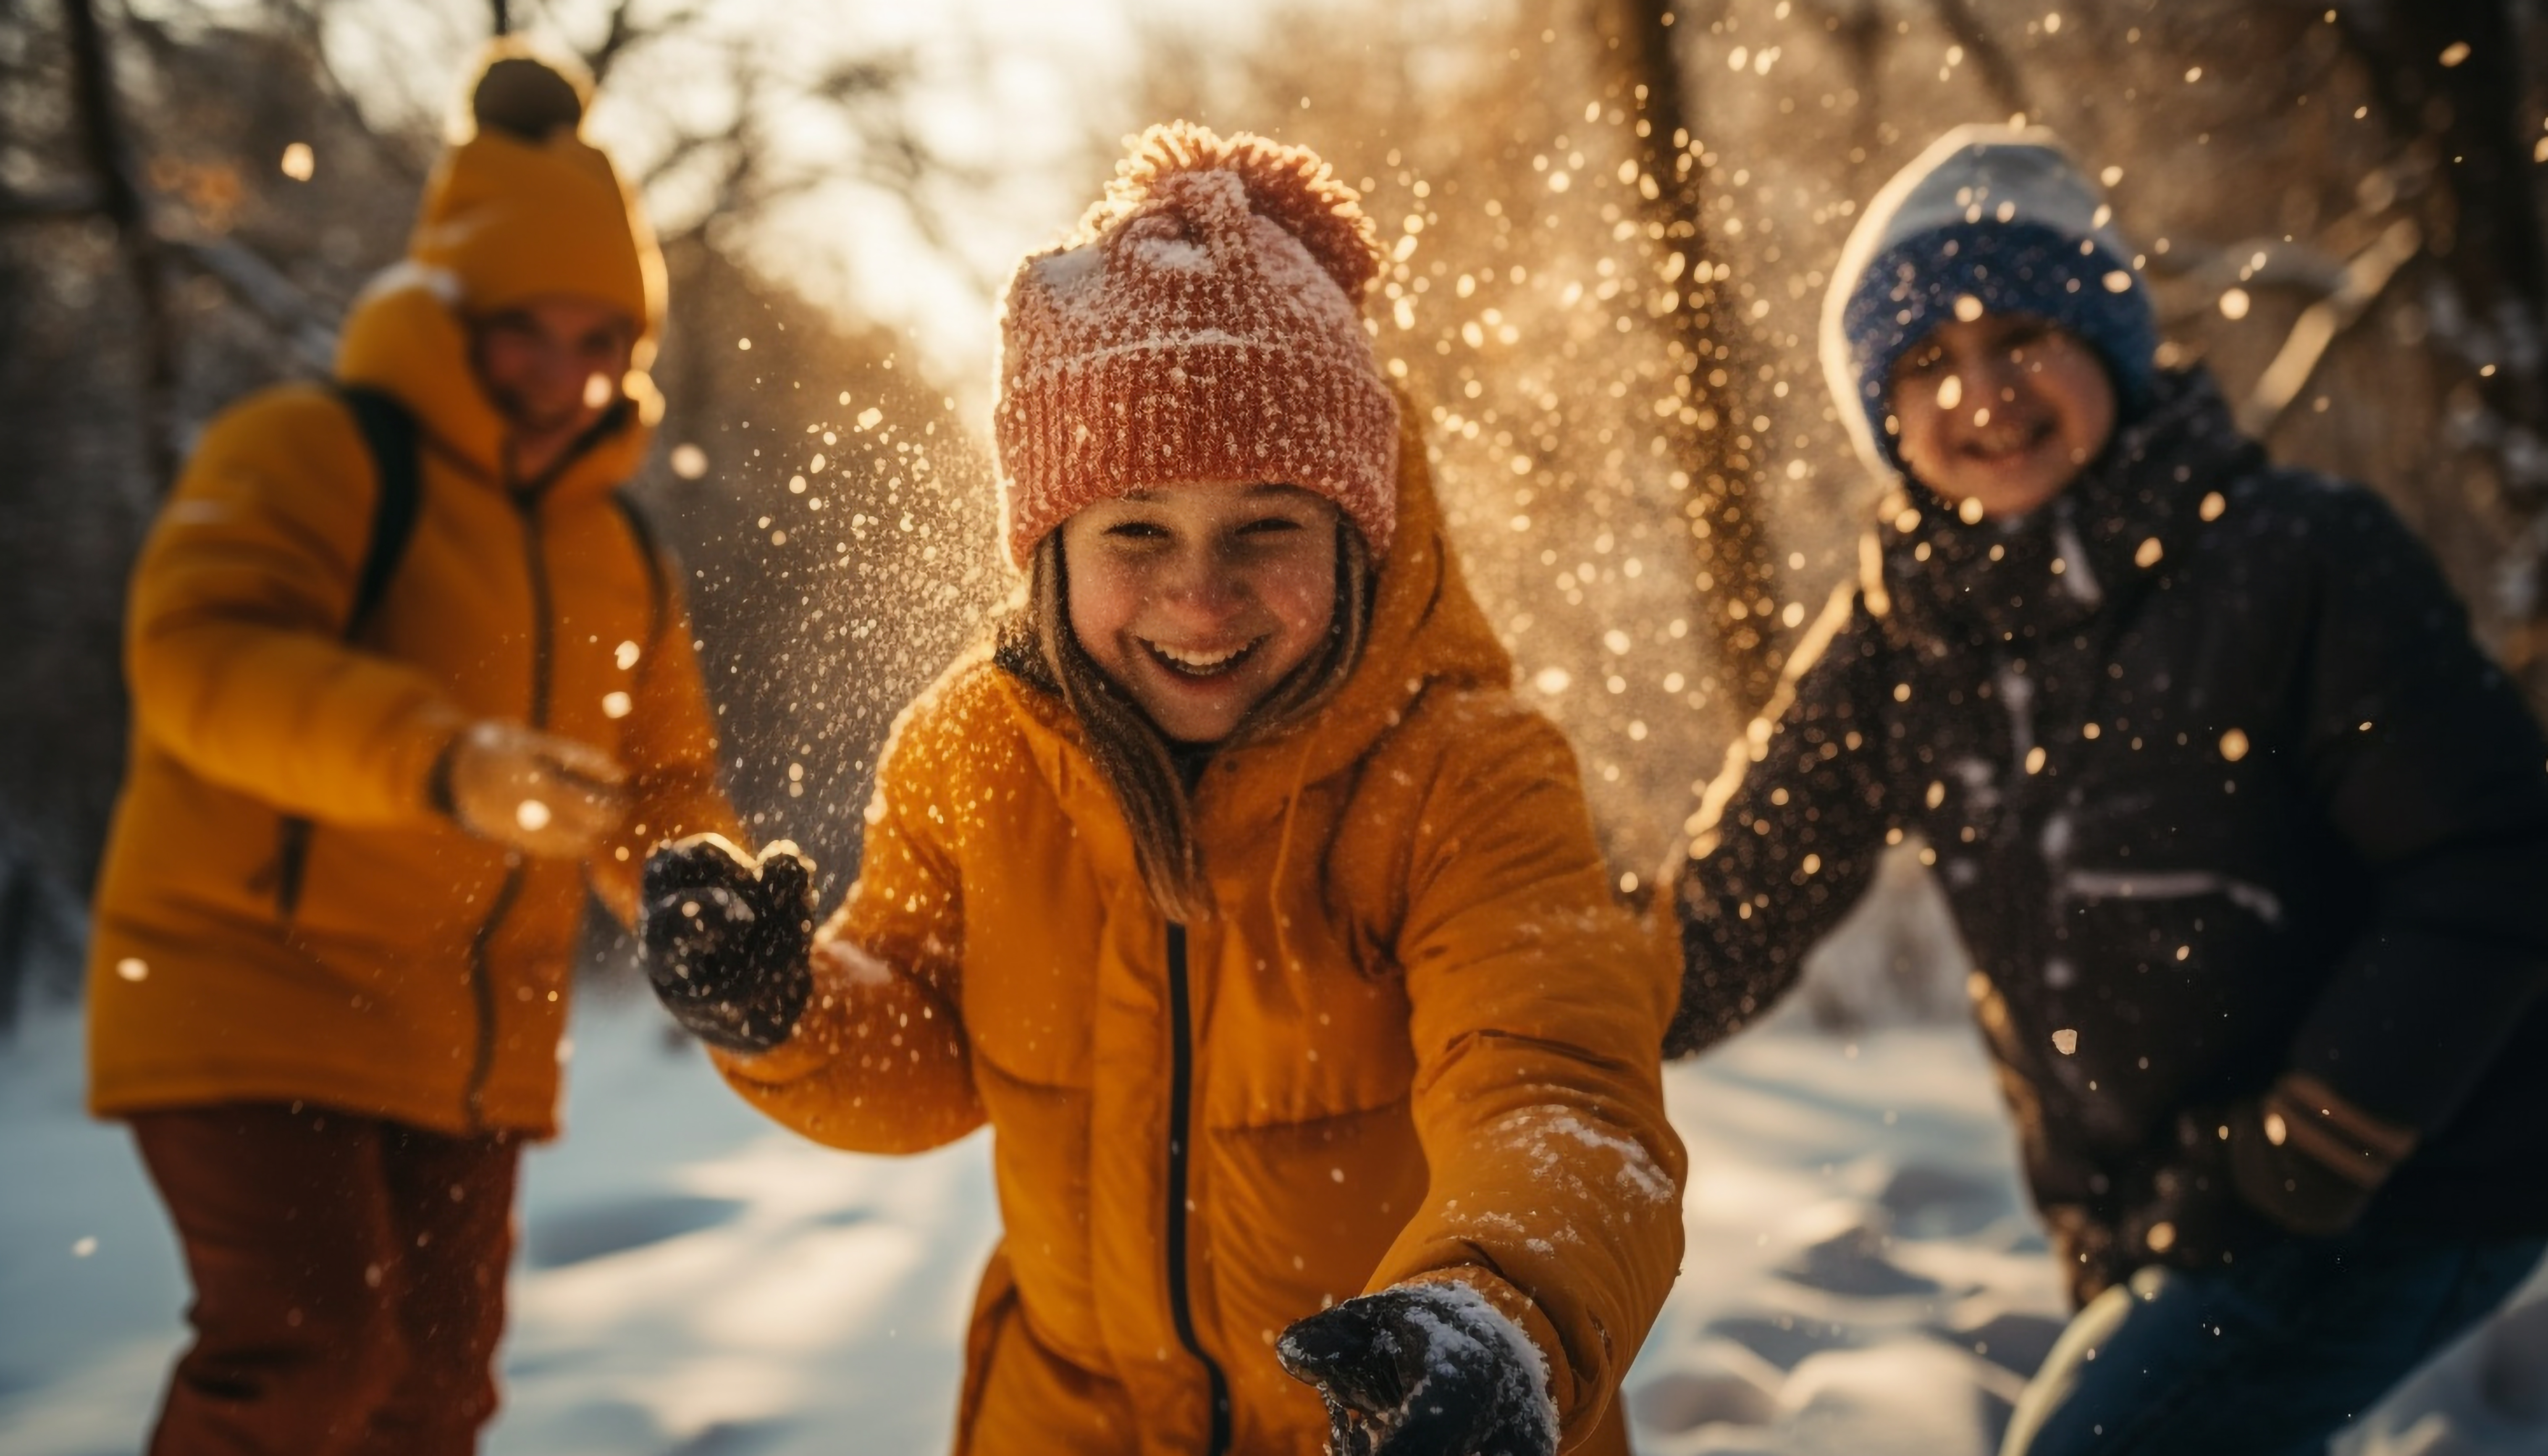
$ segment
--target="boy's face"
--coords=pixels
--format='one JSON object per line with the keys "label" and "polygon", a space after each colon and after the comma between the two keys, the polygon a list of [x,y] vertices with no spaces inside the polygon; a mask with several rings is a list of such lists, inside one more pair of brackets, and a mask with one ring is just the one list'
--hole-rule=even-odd
{"label": "boy's face", "polygon": [[573,436],[591,427],[620,395],[622,378],[629,369],[638,330],[635,322],[609,304],[571,295],[547,295],[471,321],[472,359],[482,384],[501,414],[523,433],[535,436]]}
{"label": "boy's face", "polygon": [[1975,501],[1986,517],[2022,515],[2050,500],[2104,447],[2116,424],[2118,402],[2108,374],[2094,351],[2077,337],[2037,317],[2012,314],[1985,314],[1940,325],[1901,357],[1889,378],[1888,405],[1899,426],[1898,453],[1913,477],[1953,502]]}
{"label": "boy's face", "polygon": [[1124,688],[1169,738],[1186,743],[1217,743],[1230,736],[1250,709],[1320,647],[1336,601],[1337,508],[1323,498],[1290,485],[1198,482],[1159,486],[1085,507],[1062,524],[1070,628],[1096,665]]}

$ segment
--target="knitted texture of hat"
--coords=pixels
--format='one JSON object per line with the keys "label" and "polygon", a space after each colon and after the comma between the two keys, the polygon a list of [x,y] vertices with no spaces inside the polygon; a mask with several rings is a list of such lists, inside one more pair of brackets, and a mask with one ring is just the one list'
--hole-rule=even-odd
{"label": "knitted texture of hat", "polygon": [[578,78],[507,40],[492,46],[471,94],[474,135],[445,152],[428,184],[409,252],[414,262],[456,277],[464,310],[495,313],[545,295],[572,295],[609,303],[650,330],[663,315],[664,271],[651,230],[605,155],[578,136],[588,87]]}
{"label": "knitted texture of hat", "polygon": [[1943,136],[1877,192],[1845,246],[1824,306],[1821,348],[1828,384],[1864,458],[1880,469],[1900,470],[1886,398],[1893,367],[1924,335],[1964,312],[2029,315],[2048,319],[2095,349],[2118,390],[2123,418],[2135,417],[2150,397],[2158,329],[2145,287],[2136,273],[2133,248],[2111,225],[2111,208],[2045,128],[1960,127]]}
{"label": "knitted texture of hat", "polygon": [[1356,197],[1315,153],[1241,133],[1227,138],[1180,121],[1143,133],[1071,243],[1025,259],[1006,292],[995,432],[1000,464],[1004,539],[1013,562],[1024,563],[1045,534],[1086,505],[1151,487],[1193,481],[1289,483],[1330,499],[1363,533],[1375,556],[1387,553],[1397,522],[1398,405],[1375,359],[1358,301],[1379,267],[1379,246]]}

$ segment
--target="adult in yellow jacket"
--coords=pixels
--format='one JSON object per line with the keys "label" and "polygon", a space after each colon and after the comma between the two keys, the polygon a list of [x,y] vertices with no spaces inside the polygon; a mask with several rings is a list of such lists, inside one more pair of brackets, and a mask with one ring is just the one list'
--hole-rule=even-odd
{"label": "adult in yellow jacket", "polygon": [[[132,758],[96,904],[89,1000],[92,1109],[129,1122],[180,1234],[196,1289],[196,1343],[178,1362],[153,1451],[465,1452],[496,1404],[492,1375],[519,1140],[553,1135],[573,946],[589,884],[629,914],[646,847],[667,836],[734,826],[714,779],[714,735],[677,580],[615,491],[642,460],[659,403],[638,366],[661,312],[661,264],[607,158],[576,136],[584,97],[558,70],[506,50],[476,89],[476,136],[447,152],[431,180],[408,261],[373,285],[345,322],[335,388],[285,385],[245,400],[211,424],[148,541],[132,585],[127,658],[135,711]],[[369,440],[348,404],[360,395],[412,432],[404,446]],[[414,487],[409,522],[382,508],[401,470]]]}
{"label": "adult in yellow jacket", "polygon": [[[1009,293],[1000,415],[1010,551],[1032,565],[1025,606],[903,715],[882,762],[857,885],[817,936],[792,855],[752,864],[708,841],[662,851],[648,875],[647,948],[656,986],[749,1100],[807,1137],[852,1149],[907,1152],[991,1127],[1005,1236],[979,1289],[956,1446],[964,1453],[1147,1453],[1379,1451],[1624,1451],[1616,1386],[1678,1271],[1683,1152],[1661,1107],[1657,1037],[1673,1005],[1674,957],[1612,899],[1565,739],[1509,692],[1511,669],[1443,539],[1417,433],[1403,436],[1354,302],[1375,263],[1353,198],[1308,153],[1179,126],[1153,131],[1080,245],[1028,260]],[[1131,582],[1124,634],[1100,626],[1110,592]]]}

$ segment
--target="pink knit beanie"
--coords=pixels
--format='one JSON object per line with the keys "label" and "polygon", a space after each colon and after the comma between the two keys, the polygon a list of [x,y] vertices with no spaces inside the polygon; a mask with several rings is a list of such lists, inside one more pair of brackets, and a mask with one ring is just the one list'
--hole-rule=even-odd
{"label": "pink knit beanie", "polygon": [[1143,133],[1071,244],[1025,259],[1006,293],[996,426],[1006,548],[1021,566],[1047,532],[1085,505],[1159,484],[1198,480],[1289,483],[1330,499],[1360,528],[1376,556],[1387,552],[1397,520],[1398,405],[1377,364],[1358,301],[1379,267],[1379,247],[1356,197],[1315,153],[1243,133],[1228,137],[1180,121]]}

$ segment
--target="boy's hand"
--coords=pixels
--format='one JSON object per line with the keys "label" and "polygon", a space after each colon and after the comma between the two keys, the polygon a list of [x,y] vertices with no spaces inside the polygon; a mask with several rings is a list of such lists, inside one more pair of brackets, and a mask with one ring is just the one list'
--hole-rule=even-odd
{"label": "boy's hand", "polygon": [[1352,1299],[1291,1324],[1275,1348],[1285,1371],[1320,1390],[1330,1413],[1333,1456],[1556,1456],[1558,1421],[1541,1367],[1518,1329],[1467,1286],[1452,1283],[1400,1286]]}
{"label": "boy's hand", "polygon": [[651,985],[677,1021],[703,1041],[732,1051],[764,1051],[790,1037],[811,993],[810,952],[814,926],[812,868],[787,842],[773,843],[756,861],[719,836],[699,834],[657,850],[645,864],[641,894],[640,951]]}
{"label": "boy's hand", "polygon": [[2353,1227],[2398,1164],[2412,1151],[2417,1139],[2412,1130],[2381,1119],[2353,1105],[2317,1078],[2296,1071],[2285,1073],[2262,1097],[2233,1109],[2227,1123],[2228,1167],[2231,1182],[2242,1201],[2285,1230],[2305,1236],[2325,1238]]}
{"label": "boy's hand", "polygon": [[2288,1072],[2261,1096],[2219,1109],[2190,1111],[2178,1120],[2178,1156],[2153,1178],[2153,1195],[2125,1219],[2124,1241],[2138,1256],[2186,1270],[2216,1269],[2239,1252],[2284,1237],[2327,1238],[2354,1227],[2394,1168],[2415,1145],[2413,1133],[2357,1109],[2317,1079]]}
{"label": "boy's hand", "polygon": [[608,755],[586,744],[507,721],[490,719],[473,724],[455,739],[435,768],[434,796],[466,831],[537,858],[581,859],[587,856],[624,821],[628,807],[625,771]]}

